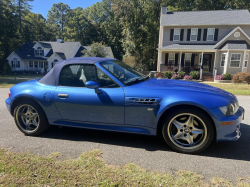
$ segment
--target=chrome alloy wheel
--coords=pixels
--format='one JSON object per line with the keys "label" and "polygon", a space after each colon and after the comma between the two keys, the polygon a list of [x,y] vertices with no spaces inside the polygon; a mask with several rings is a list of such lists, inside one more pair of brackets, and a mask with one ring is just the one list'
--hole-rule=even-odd
{"label": "chrome alloy wheel", "polygon": [[38,128],[40,121],[40,119],[38,113],[33,107],[29,105],[25,104],[20,106],[19,107],[17,110],[16,115],[15,117],[18,124],[21,129],[27,132],[33,132]]}
{"label": "chrome alloy wheel", "polygon": [[205,124],[200,118],[195,115],[187,113],[183,113],[176,116],[171,119],[169,124],[168,125],[168,135],[171,141],[177,146],[183,149],[193,149],[198,147],[202,145],[206,139],[207,137],[207,129]]}

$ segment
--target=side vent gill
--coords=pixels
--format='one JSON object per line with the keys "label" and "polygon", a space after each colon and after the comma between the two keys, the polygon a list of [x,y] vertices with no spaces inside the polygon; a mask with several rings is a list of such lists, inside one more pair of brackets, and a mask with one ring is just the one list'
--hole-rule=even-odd
{"label": "side vent gill", "polygon": [[135,104],[141,104],[150,105],[154,105],[158,104],[157,99],[151,99],[145,98],[147,99],[133,98],[127,98],[126,101],[126,103]]}

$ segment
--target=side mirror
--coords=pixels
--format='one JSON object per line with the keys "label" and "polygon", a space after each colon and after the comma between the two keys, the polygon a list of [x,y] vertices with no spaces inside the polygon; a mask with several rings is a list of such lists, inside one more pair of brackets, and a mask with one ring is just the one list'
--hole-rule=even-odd
{"label": "side mirror", "polygon": [[95,93],[99,94],[103,93],[99,90],[99,84],[94,81],[89,81],[85,83],[85,86],[90,89],[95,89]]}

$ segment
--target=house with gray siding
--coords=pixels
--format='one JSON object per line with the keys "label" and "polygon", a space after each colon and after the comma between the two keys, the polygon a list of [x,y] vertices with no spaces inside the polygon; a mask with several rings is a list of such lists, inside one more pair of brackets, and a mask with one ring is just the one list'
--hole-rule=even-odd
{"label": "house with gray siding", "polygon": [[215,72],[220,75],[229,72],[233,74],[244,71],[250,72],[249,54],[250,50],[250,14],[248,10],[224,10],[202,11],[192,11],[172,12],[168,12],[167,7],[163,5],[161,12],[159,37],[158,58],[158,62],[157,71],[162,72],[169,70],[187,71],[189,72],[195,70],[200,71],[201,78],[205,75],[215,76]]}

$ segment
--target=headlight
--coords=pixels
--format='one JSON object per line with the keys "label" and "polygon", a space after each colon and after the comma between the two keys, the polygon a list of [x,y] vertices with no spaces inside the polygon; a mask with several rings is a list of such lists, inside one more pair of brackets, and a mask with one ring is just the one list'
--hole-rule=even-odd
{"label": "headlight", "polygon": [[239,107],[238,101],[233,103],[232,103],[227,106],[221,107],[220,106],[220,110],[224,113],[224,115],[228,116],[232,116],[233,115],[238,111]]}

